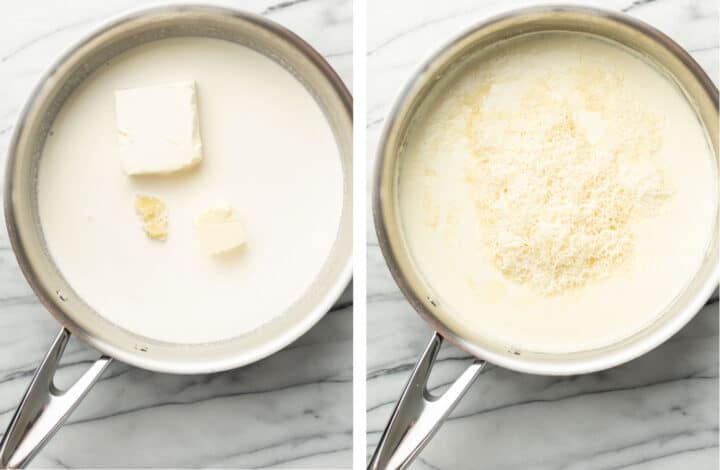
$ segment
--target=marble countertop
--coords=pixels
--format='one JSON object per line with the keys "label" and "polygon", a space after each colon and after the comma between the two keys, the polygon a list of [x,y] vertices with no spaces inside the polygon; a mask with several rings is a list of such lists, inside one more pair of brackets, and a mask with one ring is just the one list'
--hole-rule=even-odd
{"label": "marble countertop", "polygon": [[[487,368],[411,468],[419,469],[566,470],[631,469],[635,470],[718,469],[718,303],[717,294],[686,328],[658,349],[626,365],[597,374],[559,378],[524,375],[493,367]],[[463,27],[492,12],[530,4],[526,1],[463,0],[425,3],[420,7],[411,0],[396,0],[392,2],[370,2],[368,10],[368,164],[371,171],[376,146],[389,104],[420,60]],[[431,337],[431,331],[404,299],[385,267],[371,222],[368,226],[368,298],[367,307],[368,367],[367,406],[368,455],[372,452],[412,367]],[[714,0],[611,0],[602,3],[655,25],[688,50],[717,84],[718,78],[718,3]],[[450,383],[470,363],[466,354],[446,344],[435,367],[432,383]]]}
{"label": "marble countertop", "polygon": [[[307,468],[350,467],[352,459],[352,303],[349,289],[327,316],[306,335],[285,350],[251,366],[220,374],[193,376],[160,375],[115,362],[33,464],[36,468],[80,467],[280,467]],[[0,23],[0,164],[3,168],[7,147],[18,112],[31,87],[56,55],[107,17],[150,2],[127,0],[54,2],[39,0],[26,0],[6,5]],[[0,229],[0,330],[4,333],[0,343],[0,433],[4,431],[36,367],[59,329],[59,325],[39,304],[18,269],[3,223]],[[339,0],[254,1],[214,2],[252,10],[287,26],[308,41],[328,59],[350,87],[352,78],[352,1]],[[98,354],[76,341],[70,342],[57,377],[60,384],[69,384]]]}

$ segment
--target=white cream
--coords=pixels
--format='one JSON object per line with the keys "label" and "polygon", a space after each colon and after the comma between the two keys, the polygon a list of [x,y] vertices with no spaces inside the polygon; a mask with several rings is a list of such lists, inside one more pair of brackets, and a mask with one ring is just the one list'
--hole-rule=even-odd
{"label": "white cream", "polygon": [[[175,38],[149,43],[119,56],[92,76],[68,101],[59,114],[45,146],[39,170],[38,194],[41,223],[51,256],[79,296],[113,323],[145,336],[177,343],[197,343],[224,340],[255,329],[283,312],[306,292],[323,265],[335,240],[339,224],[343,187],[339,152],[330,127],[322,111],[303,85],[277,63],[243,46],[219,40],[202,38]],[[204,157],[201,164],[187,171],[165,175],[129,177],[123,171],[116,132],[114,90],[188,81],[196,81]],[[247,247],[216,257],[206,255],[196,238],[193,219],[220,201],[232,206],[245,227]],[[166,242],[151,241],[141,229],[133,206],[135,194],[148,194],[160,197],[167,207],[168,234]]]}
{"label": "white cream", "polygon": [[[604,346],[637,332],[653,320],[673,301],[696,271],[708,247],[717,204],[716,171],[711,147],[691,105],[675,85],[650,65],[619,47],[580,34],[552,33],[506,43],[470,61],[457,75],[441,83],[422,109],[422,114],[410,131],[400,162],[398,201],[405,237],[414,261],[445,311],[444,321],[471,337],[488,338],[521,350],[568,352]],[[578,287],[547,295],[534,286],[503,275],[488,249],[484,213],[479,213],[472,185],[482,184],[483,173],[469,171],[474,155],[468,144],[468,131],[487,137],[474,145],[493,144],[506,149],[523,144],[521,133],[493,134],[508,131],[499,121],[503,110],[515,109],[533,86],[546,96],[567,94],[565,102],[574,103],[568,83],[576,71],[587,72],[587,85],[592,86],[594,70],[608,70],[622,78],[600,101],[633,96],[624,112],[657,116],[659,147],[652,160],[661,169],[672,195],[660,203],[657,213],[633,220],[630,257],[611,270],[608,276],[593,278]],[[612,124],[627,114],[610,120],[579,100],[571,114],[587,140],[600,151],[622,141],[630,129],[619,129]],[[485,96],[475,124],[486,127],[467,130],[467,122],[460,117],[467,102]],[[482,113],[491,107],[501,111],[490,120]],[[515,177],[509,184],[524,184]],[[546,115],[541,119],[548,120],[558,116]]]}

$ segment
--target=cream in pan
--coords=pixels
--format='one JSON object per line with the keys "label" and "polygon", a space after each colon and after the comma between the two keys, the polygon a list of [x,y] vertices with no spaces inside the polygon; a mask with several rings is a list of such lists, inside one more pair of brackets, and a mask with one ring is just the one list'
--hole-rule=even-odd
{"label": "cream in pan", "polygon": [[[226,339],[251,331],[283,312],[308,289],[325,261],[336,238],[341,210],[343,185],[339,152],[330,126],[312,96],[287,70],[263,55],[231,42],[205,38],[174,38],[149,43],[118,56],[88,79],[65,104],[55,121],[44,148],[39,170],[38,200],[42,229],[52,258],[78,295],[108,320],[133,332],[160,340],[182,343],[200,343]],[[190,80],[196,81],[204,158],[198,167],[172,175],[130,177],[123,171],[117,141],[114,102],[114,90]],[[245,227],[246,247],[223,256],[208,256],[195,238],[194,218],[212,207],[232,206]],[[166,242],[149,240],[140,228],[133,206],[135,194],[157,195],[166,205],[169,224]]]}
{"label": "cream in pan", "polygon": [[515,348],[543,352],[566,352],[601,347],[633,334],[657,317],[690,280],[707,250],[716,211],[717,193],[713,152],[690,103],[666,76],[627,50],[593,37],[574,33],[543,33],[509,41],[475,56],[436,86],[409,131],[400,161],[398,202],[406,241],[414,262],[443,306],[445,321],[466,336],[489,338]]}

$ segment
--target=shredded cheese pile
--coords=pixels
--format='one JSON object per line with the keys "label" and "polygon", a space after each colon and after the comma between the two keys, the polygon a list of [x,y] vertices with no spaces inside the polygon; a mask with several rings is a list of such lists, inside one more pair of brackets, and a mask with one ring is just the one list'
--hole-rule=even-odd
{"label": "shredded cheese pile", "polygon": [[495,84],[491,78],[466,95],[460,114],[470,155],[465,171],[465,180],[495,264],[506,277],[518,283],[526,283],[540,294],[551,295],[586,284],[590,280],[607,276],[630,257],[634,248],[632,221],[655,214],[671,193],[662,171],[653,158],[661,144],[661,122],[638,103],[624,87],[622,75],[585,66],[534,80],[515,103],[493,98]]}

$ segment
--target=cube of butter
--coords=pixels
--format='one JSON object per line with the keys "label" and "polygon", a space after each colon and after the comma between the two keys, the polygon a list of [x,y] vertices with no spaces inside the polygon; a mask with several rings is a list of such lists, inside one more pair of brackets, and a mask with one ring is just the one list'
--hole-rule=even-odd
{"label": "cube of butter", "polygon": [[245,233],[241,222],[235,218],[232,207],[226,207],[208,210],[195,219],[195,227],[198,239],[205,252],[211,255],[220,254],[232,250],[241,246],[245,243]]}
{"label": "cube of butter", "polygon": [[200,134],[195,84],[193,80],[162,85],[128,89],[116,90],[115,95],[116,124],[120,142],[122,163],[125,172],[129,175],[154,174],[168,173],[184,169],[197,164],[202,160],[202,144]]}

